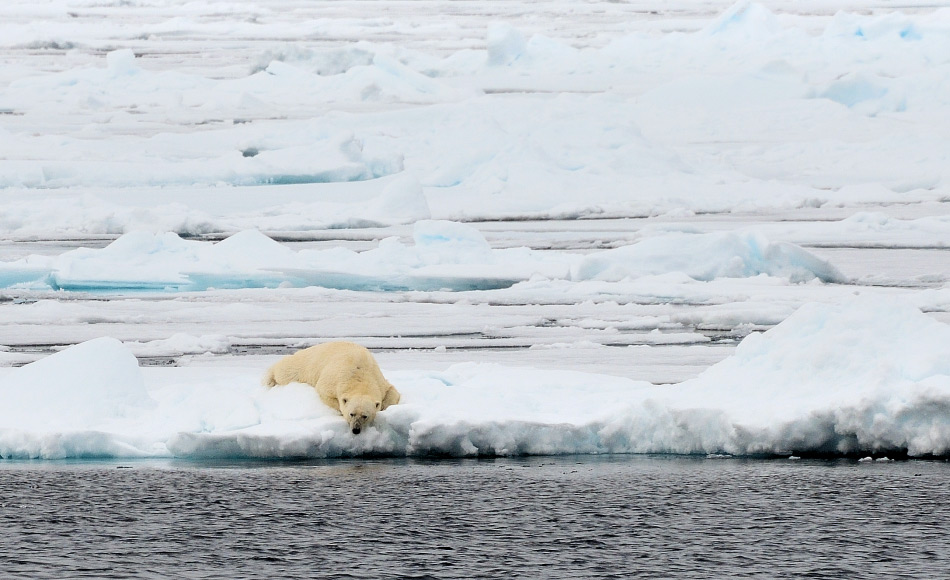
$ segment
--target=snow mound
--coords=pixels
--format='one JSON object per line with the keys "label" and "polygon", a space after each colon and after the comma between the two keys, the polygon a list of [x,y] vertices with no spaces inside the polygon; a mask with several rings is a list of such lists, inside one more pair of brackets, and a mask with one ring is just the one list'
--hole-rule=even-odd
{"label": "snow mound", "polygon": [[440,220],[422,220],[413,225],[413,245],[406,245],[395,237],[383,239],[377,248],[359,253],[341,248],[322,251],[300,251],[305,268],[283,269],[283,273],[306,284],[341,289],[383,291],[416,290],[485,290],[509,287],[516,283],[536,276],[561,279],[567,278],[572,256],[536,252],[526,248],[492,249],[479,230],[465,224]]}
{"label": "snow mound", "polygon": [[737,453],[783,453],[795,450],[846,453],[887,450],[905,450],[912,455],[946,454],[950,447],[950,327],[927,316],[912,306],[885,299],[859,299],[842,306],[808,304],[767,333],[750,335],[738,347],[736,353],[693,380],[676,386],[678,408],[717,406],[728,416],[731,427],[729,437],[718,444],[726,451]]}
{"label": "snow mound", "polygon": [[751,2],[747,0],[740,0],[717,17],[703,29],[702,33],[711,36],[721,36],[733,40],[758,40],[781,31],[781,27],[775,14],[761,4]]}
{"label": "snow mound", "polygon": [[492,66],[503,66],[511,64],[521,56],[526,50],[526,41],[519,31],[508,23],[498,22],[488,26],[487,49],[488,56],[487,63]]}
{"label": "snow mound", "polygon": [[97,339],[0,376],[0,453],[3,457],[170,456],[205,458],[284,458],[361,456],[458,456],[591,453],[666,453],[756,455],[848,454],[860,457],[875,453],[946,456],[950,451],[950,327],[909,306],[891,301],[859,298],[843,305],[808,305],[765,334],[748,336],[733,355],[694,379],[667,387],[602,375],[461,362],[445,371],[385,372],[403,395],[401,403],[379,414],[376,424],[355,437],[337,413],[321,404],[312,387],[296,384],[267,389],[258,384],[263,369],[214,368],[138,369],[131,354],[114,339]]}
{"label": "snow mound", "polygon": [[109,456],[140,455],[147,454],[129,438],[112,432],[116,421],[138,416],[150,410],[154,403],[149,396],[136,359],[119,341],[111,338],[100,338],[83,343],[20,368],[10,370],[0,378],[0,456],[7,458],[38,457],[53,458],[87,456]]}
{"label": "snow mound", "polygon": [[293,264],[296,256],[294,252],[259,232],[250,230],[233,235],[217,244],[192,240],[184,240],[174,233],[156,234],[145,232],[135,232],[123,235],[108,246],[98,250],[82,248],[64,253],[52,260],[49,283],[53,288],[71,290],[149,290],[153,291],[203,289],[215,282],[222,287],[248,287],[277,286],[283,279],[267,273],[265,269]]}
{"label": "snow mound", "polygon": [[572,271],[572,279],[614,281],[643,276],[675,272],[681,272],[696,280],[706,281],[722,277],[750,277],[762,274],[790,279],[793,283],[817,278],[825,282],[845,282],[846,278],[832,265],[798,246],[788,243],[773,243],[760,234],[727,232],[723,233],[699,234],[674,233],[647,238],[635,244],[586,256]]}

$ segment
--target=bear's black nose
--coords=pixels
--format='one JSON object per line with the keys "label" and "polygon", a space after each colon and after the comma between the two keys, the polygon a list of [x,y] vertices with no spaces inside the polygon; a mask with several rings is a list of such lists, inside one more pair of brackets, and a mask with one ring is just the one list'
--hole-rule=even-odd
{"label": "bear's black nose", "polygon": [[352,433],[355,435],[356,435],[360,434],[361,430],[359,427],[356,427],[352,429]]}

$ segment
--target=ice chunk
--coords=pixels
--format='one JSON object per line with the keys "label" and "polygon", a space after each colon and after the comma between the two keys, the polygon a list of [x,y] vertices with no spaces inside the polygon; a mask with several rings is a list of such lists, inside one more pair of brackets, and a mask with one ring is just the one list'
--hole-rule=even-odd
{"label": "ice chunk", "polygon": [[169,233],[156,235],[148,232],[133,232],[122,236],[101,250],[81,248],[64,253],[54,260],[50,280],[51,287],[72,290],[97,289],[97,288],[155,290],[180,287],[188,282],[182,271],[182,266],[197,259],[194,251],[202,244],[196,241],[184,240],[175,234]]}
{"label": "ice chunk", "polygon": [[831,84],[820,96],[850,107],[864,101],[881,98],[887,93],[887,89],[873,82],[863,75],[852,74]]}
{"label": "ice chunk", "polygon": [[834,81],[819,93],[818,97],[825,98],[861,112],[872,115],[884,111],[900,112],[906,109],[906,98],[897,90],[888,89],[889,82],[884,79],[874,79],[866,75],[858,73],[852,73]]}
{"label": "ice chunk", "polygon": [[[526,248],[493,249],[476,229],[464,224],[434,220],[420,220],[414,226],[414,245],[406,246],[395,237],[382,240],[377,248],[359,253],[342,248],[294,251],[254,229],[239,232],[218,243],[184,239],[173,233],[133,232],[122,236],[103,249],[78,248],[52,258],[36,256],[10,263],[0,263],[0,283],[43,285],[64,290],[107,291],[192,291],[213,288],[247,288],[312,285],[363,290],[462,290],[503,288],[538,275],[553,278],[566,278],[574,255],[537,253]],[[399,207],[407,207],[399,198],[414,198],[419,204],[415,209],[423,211],[417,183],[412,179],[393,182],[389,199]]]}
{"label": "ice chunk", "polygon": [[492,66],[504,66],[512,63],[520,57],[526,48],[526,43],[521,33],[513,26],[505,22],[498,22],[490,25],[488,29],[487,40],[488,64]]}
{"label": "ice chunk", "polygon": [[110,52],[106,55],[107,61],[107,67],[110,73],[116,77],[136,74],[140,70],[135,61],[135,53],[130,49],[122,49]]}
{"label": "ice chunk", "polygon": [[[52,258],[36,256],[10,263],[0,263],[0,283],[44,285],[63,290],[146,291],[192,291],[213,288],[243,288],[311,285],[362,290],[462,290],[502,288],[536,277],[565,280],[614,282],[646,276],[681,273],[695,280],[706,281],[724,277],[740,278],[767,275],[799,282],[817,279],[827,282],[847,282],[846,278],[832,265],[794,244],[771,242],[755,232],[730,232],[706,234],[671,233],[653,236],[629,246],[583,255],[564,252],[544,252],[523,248],[493,249],[477,228],[457,222],[422,219],[413,224],[413,245],[407,245],[395,237],[383,239],[376,248],[358,253],[344,248],[294,251],[254,229],[239,232],[218,243],[184,239],[173,233],[133,232],[122,236],[104,249],[79,248]],[[392,182],[379,204],[425,212],[417,182],[408,177]]]}
{"label": "ice chunk", "polygon": [[[131,416],[149,408],[153,403],[148,394],[136,359],[121,342],[112,338],[98,338],[72,347],[20,368],[7,371],[0,379],[0,432],[12,429],[38,433],[59,433],[102,426],[115,419]],[[18,450],[3,450],[5,440],[0,436],[0,456],[22,455]]]}
{"label": "ice chunk", "polygon": [[386,224],[393,223],[411,223],[421,220],[429,219],[431,216],[428,204],[419,181],[412,174],[401,174],[394,179],[384,187],[381,194],[369,203],[363,218],[367,220]]}
{"label": "ice chunk", "polygon": [[861,298],[842,305],[809,304],[768,332],[747,337],[732,356],[675,389],[676,406],[722,409],[736,430],[731,437],[738,452],[821,451],[835,453],[900,449],[915,455],[944,454],[950,451],[950,361],[946,345],[950,343],[950,327],[922,314],[917,308],[892,300]]}
{"label": "ice chunk", "polygon": [[441,262],[448,260],[455,263],[485,262],[492,254],[492,250],[485,238],[476,228],[462,223],[440,220],[425,220],[415,223],[413,229],[413,239],[417,248],[425,254],[424,260],[429,263]]}
{"label": "ice chunk", "polygon": [[778,31],[780,27],[776,17],[772,12],[762,5],[748,0],[739,0],[705,27],[703,33],[710,35],[732,35],[742,37],[766,37]]}
{"label": "ice chunk", "polygon": [[866,41],[886,41],[890,40],[911,41],[918,41],[924,39],[924,34],[921,30],[916,18],[897,12],[887,13],[869,17],[849,12],[839,11],[825,29],[825,34],[830,35],[856,38]]}
{"label": "ice chunk", "polygon": [[728,232],[703,234],[674,233],[647,238],[635,244],[586,256],[572,271],[572,280],[598,280],[617,281],[627,278],[672,272],[682,272],[697,280],[710,280],[721,277],[748,277],[763,274],[787,278],[797,282],[817,278],[826,282],[844,282],[845,278],[834,266],[796,245],[782,242],[773,243],[760,234]]}
{"label": "ice chunk", "polygon": [[199,258],[203,271],[212,265],[222,273],[252,271],[291,265],[296,262],[297,254],[291,249],[256,230],[246,230],[234,234],[213,245],[205,244],[200,247]]}

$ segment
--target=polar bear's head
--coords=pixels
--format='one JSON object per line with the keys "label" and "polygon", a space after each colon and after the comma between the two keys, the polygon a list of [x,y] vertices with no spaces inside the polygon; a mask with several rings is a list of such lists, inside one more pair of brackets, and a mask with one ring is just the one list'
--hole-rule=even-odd
{"label": "polar bear's head", "polygon": [[342,415],[347,422],[353,434],[359,434],[364,426],[372,423],[381,406],[381,401],[376,400],[366,395],[355,395],[342,398],[340,407]]}

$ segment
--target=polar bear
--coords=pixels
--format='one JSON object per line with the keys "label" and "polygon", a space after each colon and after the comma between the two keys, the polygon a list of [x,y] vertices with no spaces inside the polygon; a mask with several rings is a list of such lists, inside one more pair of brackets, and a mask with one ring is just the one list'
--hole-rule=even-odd
{"label": "polar bear", "polygon": [[296,382],[305,383],[313,386],[325,404],[341,413],[354,434],[359,434],[363,428],[373,422],[377,412],[399,402],[400,394],[383,376],[372,354],[363,346],[350,342],[339,341],[321,344],[301,350],[280,360],[269,369],[263,380],[264,385],[270,387]]}

